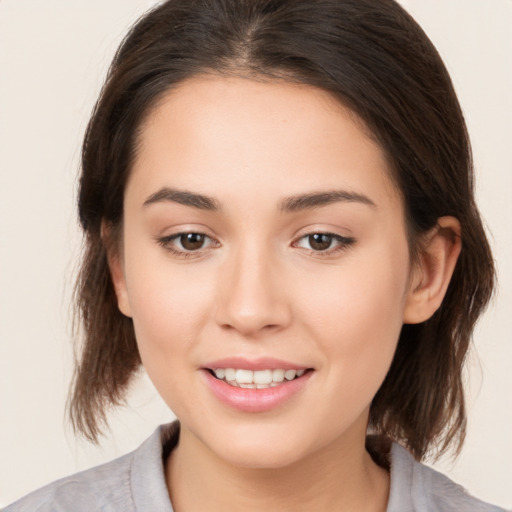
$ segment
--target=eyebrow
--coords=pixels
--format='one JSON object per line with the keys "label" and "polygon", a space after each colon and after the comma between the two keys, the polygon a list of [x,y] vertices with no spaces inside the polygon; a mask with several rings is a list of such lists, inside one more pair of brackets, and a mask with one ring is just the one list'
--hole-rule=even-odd
{"label": "eyebrow", "polygon": [[337,202],[352,202],[364,204],[376,208],[376,204],[368,197],[359,193],[341,190],[336,190],[332,191],[329,191],[297,195],[286,198],[281,204],[281,210],[285,212],[295,212],[309,209],[313,209]]}
{"label": "eyebrow", "polygon": [[[337,202],[354,202],[364,204],[375,208],[376,204],[369,198],[362,194],[340,190],[335,191],[330,191],[301,194],[288,197],[281,202],[280,209],[284,212],[294,212],[322,207]],[[204,195],[187,191],[164,187],[147,198],[143,203],[143,207],[147,207],[153,204],[163,202],[173,202],[202,210],[211,211],[217,211],[221,210],[220,203],[214,198]]]}
{"label": "eyebrow", "polygon": [[216,211],[220,210],[220,204],[216,199],[200,194],[165,187],[150,196],[143,202],[143,207],[147,207],[153,204],[163,202],[174,202],[183,205],[203,210],[212,211]]}

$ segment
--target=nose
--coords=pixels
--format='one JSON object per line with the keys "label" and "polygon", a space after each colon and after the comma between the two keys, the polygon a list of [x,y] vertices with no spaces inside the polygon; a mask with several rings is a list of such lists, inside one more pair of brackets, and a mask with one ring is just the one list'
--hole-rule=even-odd
{"label": "nose", "polygon": [[260,335],[264,332],[281,330],[289,324],[291,319],[291,311],[283,275],[275,261],[266,251],[252,250],[248,248],[238,250],[237,254],[225,261],[223,270],[219,273],[218,298],[216,310],[216,321],[222,328],[234,330],[247,337]]}

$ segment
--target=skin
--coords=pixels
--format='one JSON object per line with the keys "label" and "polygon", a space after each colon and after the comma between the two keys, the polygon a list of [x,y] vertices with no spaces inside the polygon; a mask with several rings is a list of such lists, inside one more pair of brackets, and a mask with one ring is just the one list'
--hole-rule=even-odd
{"label": "skin", "polygon": [[[142,361],[157,390],[182,423],[180,442],[166,463],[167,482],[175,511],[260,510],[385,510],[389,491],[389,474],[373,462],[364,446],[369,407],[390,366],[402,324],[425,321],[440,305],[460,250],[457,220],[447,217],[425,239],[418,266],[410,263],[402,197],[392,181],[383,151],[370,136],[360,120],[323,90],[279,82],[259,82],[238,78],[203,76],[186,81],[163,98],[142,126],[139,150],[125,191],[123,237],[119,252],[110,256],[111,270],[121,312],[132,317]],[[305,387],[280,406],[264,412],[241,412],[218,401],[204,381],[204,365],[209,361],[234,355],[246,358],[273,357],[313,369]],[[308,208],[285,208],[291,196],[340,190],[353,196]],[[169,189],[207,196],[213,200],[216,210],[181,204],[161,191]],[[204,246],[188,251],[171,235],[200,232],[206,235]],[[327,250],[316,250],[308,236],[315,233],[336,234]]]}

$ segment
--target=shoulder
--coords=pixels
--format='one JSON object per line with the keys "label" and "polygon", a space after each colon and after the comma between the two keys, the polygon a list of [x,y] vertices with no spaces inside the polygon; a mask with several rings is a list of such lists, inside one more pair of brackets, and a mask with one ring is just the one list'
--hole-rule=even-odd
{"label": "shoulder", "polygon": [[3,512],[112,512],[116,511],[131,512],[143,510],[150,501],[158,502],[158,508],[163,511],[168,510],[172,511],[166,490],[162,458],[163,442],[168,442],[170,431],[168,426],[161,427],[136,450],[112,461],[54,482],[28,495],[5,508]]}
{"label": "shoulder", "polygon": [[128,454],[116,460],[62,479],[52,483],[30,494],[6,508],[4,512],[44,512],[49,511],[56,512],[73,510],[77,512],[101,510],[124,510],[129,511],[134,510],[130,487],[130,470],[133,454]]}
{"label": "shoulder", "polygon": [[505,512],[502,508],[481,501],[467,493],[465,489],[437,471],[416,461],[406,449],[394,443],[391,450],[391,481],[390,498],[387,512],[401,512],[405,511],[428,512],[435,510],[439,512]]}

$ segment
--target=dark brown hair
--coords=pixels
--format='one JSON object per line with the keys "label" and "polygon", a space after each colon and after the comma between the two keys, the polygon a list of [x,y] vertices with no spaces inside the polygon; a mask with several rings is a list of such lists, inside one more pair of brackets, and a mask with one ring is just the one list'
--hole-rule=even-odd
{"label": "dark brown hair", "polygon": [[434,446],[443,452],[453,441],[459,448],[464,436],[466,418],[461,373],[474,325],[489,299],[494,285],[493,260],[474,200],[471,152],[465,123],[449,76],[434,46],[413,19],[393,0],[170,0],[150,11],[131,29],[116,55],[89,124],[83,146],[79,196],[79,218],[85,234],[85,251],[75,293],[84,337],[78,351],[74,385],[68,408],[74,428],[95,442],[105,423],[107,407],[122,403],[129,382],[141,364],[131,320],[119,312],[107,262],[107,242],[102,238],[101,225],[109,225],[114,236],[122,222],[124,189],[136,149],[138,128],[164,93],[185,80],[200,74],[211,73],[296,82],[327,90],[358,115],[387,154],[394,179],[404,198],[412,254],[421,235],[435,226],[439,217],[447,215],[458,217],[462,227],[462,251],[444,301],[432,318],[421,324],[403,326],[393,363],[370,408],[371,429],[404,443],[419,460]]}

